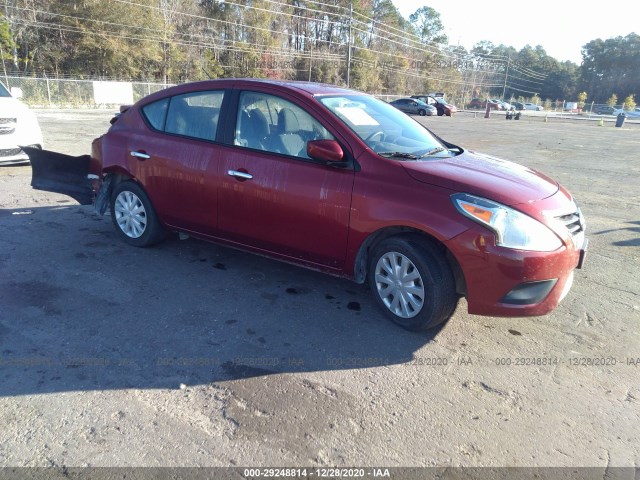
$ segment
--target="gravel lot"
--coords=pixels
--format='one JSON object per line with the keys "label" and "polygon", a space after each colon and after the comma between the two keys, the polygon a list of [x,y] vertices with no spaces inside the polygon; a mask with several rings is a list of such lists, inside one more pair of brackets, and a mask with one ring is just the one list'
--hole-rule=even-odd
{"label": "gravel lot", "polygon": [[[613,466],[640,467],[640,188],[640,125],[627,124],[622,128],[530,115],[518,121],[459,114],[453,118],[420,118],[446,140],[537,168],[562,182],[576,197],[586,217],[590,247],[585,269],[577,273],[573,290],[556,311],[545,317],[511,319],[469,316],[463,301],[451,321],[438,333],[416,334],[405,332],[386,321],[363,286],[197,240],[170,240],[153,249],[134,249],[118,241],[110,221],[66,197],[30,189],[30,166],[1,167],[0,177],[0,466],[523,466],[594,466],[600,477],[612,478]],[[111,111],[39,111],[47,148],[71,154],[89,153],[91,140],[106,130]]]}

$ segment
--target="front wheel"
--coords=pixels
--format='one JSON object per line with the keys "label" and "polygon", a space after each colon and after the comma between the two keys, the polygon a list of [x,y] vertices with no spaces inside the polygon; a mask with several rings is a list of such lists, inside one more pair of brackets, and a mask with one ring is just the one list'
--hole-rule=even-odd
{"label": "front wheel", "polygon": [[455,286],[455,280],[448,264],[442,253],[431,242],[415,237],[393,237],[382,242],[374,248],[369,265],[369,285],[377,302],[392,321],[409,331],[419,331],[432,328],[448,320],[455,309],[458,299]]}
{"label": "front wheel", "polygon": [[133,181],[127,180],[116,185],[113,191],[110,204],[112,220],[119,236],[129,244],[140,247],[152,245],[163,240],[166,234],[158,220],[154,209],[147,195],[141,187]]}
{"label": "front wheel", "polygon": [[421,116],[425,116],[426,114],[426,110],[422,109],[419,110],[419,115]]}

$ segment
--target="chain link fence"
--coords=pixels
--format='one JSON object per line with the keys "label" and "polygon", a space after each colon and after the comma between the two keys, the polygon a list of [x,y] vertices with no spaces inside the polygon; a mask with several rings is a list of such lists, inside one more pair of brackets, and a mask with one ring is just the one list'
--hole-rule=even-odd
{"label": "chain link fence", "polygon": [[[30,77],[6,74],[0,77],[7,88],[19,88],[22,93],[22,101],[33,107],[40,108],[87,108],[116,107],[122,104],[133,103],[150,94],[174,85],[171,84],[135,81],[109,81],[65,78]],[[604,104],[588,103],[580,108],[577,102],[538,100],[539,104],[544,107],[545,111],[552,112],[587,115],[616,115],[624,110],[622,105],[611,106]],[[401,95],[374,95],[388,102],[404,96]],[[639,108],[625,111],[633,116],[640,115]],[[447,101],[455,103],[455,99],[447,99]],[[464,104],[457,107],[464,109]]]}
{"label": "chain link fence", "polygon": [[[57,79],[14,76],[4,75],[2,79],[7,88],[17,88],[21,90],[23,102],[33,107],[40,108],[95,108],[116,106],[120,104],[135,102],[148,95],[173,85],[171,84],[132,81],[128,82],[123,82],[68,79]],[[127,101],[119,101],[118,98],[125,98]],[[111,90],[114,95],[108,95]]]}

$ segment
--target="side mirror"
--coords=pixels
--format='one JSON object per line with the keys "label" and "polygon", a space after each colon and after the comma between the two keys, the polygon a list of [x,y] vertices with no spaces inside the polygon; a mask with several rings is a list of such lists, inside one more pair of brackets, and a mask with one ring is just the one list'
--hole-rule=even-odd
{"label": "side mirror", "polygon": [[307,143],[307,155],[312,159],[329,163],[342,162],[344,158],[344,152],[336,140],[314,140]]}
{"label": "side mirror", "polygon": [[10,90],[11,96],[17,99],[19,99],[23,97],[23,93],[21,88],[17,87],[11,87]]}

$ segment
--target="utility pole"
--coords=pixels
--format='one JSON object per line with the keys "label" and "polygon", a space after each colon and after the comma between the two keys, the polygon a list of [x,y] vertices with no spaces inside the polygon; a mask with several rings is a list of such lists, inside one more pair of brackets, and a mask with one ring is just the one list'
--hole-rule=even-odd
{"label": "utility pole", "polygon": [[308,79],[310,83],[311,82],[312,74],[312,61],[313,49],[313,45],[310,40],[309,43],[309,75]]}
{"label": "utility pole", "polygon": [[510,57],[509,55],[507,58],[507,62],[506,66],[504,83],[502,96],[502,100],[504,100],[506,91],[507,80],[509,67]]}
{"label": "utility pole", "polygon": [[348,28],[347,54],[347,72],[346,79],[347,87],[350,87],[350,81],[351,59],[351,48],[352,26],[353,8],[353,4],[351,0],[350,5],[349,21]]}

